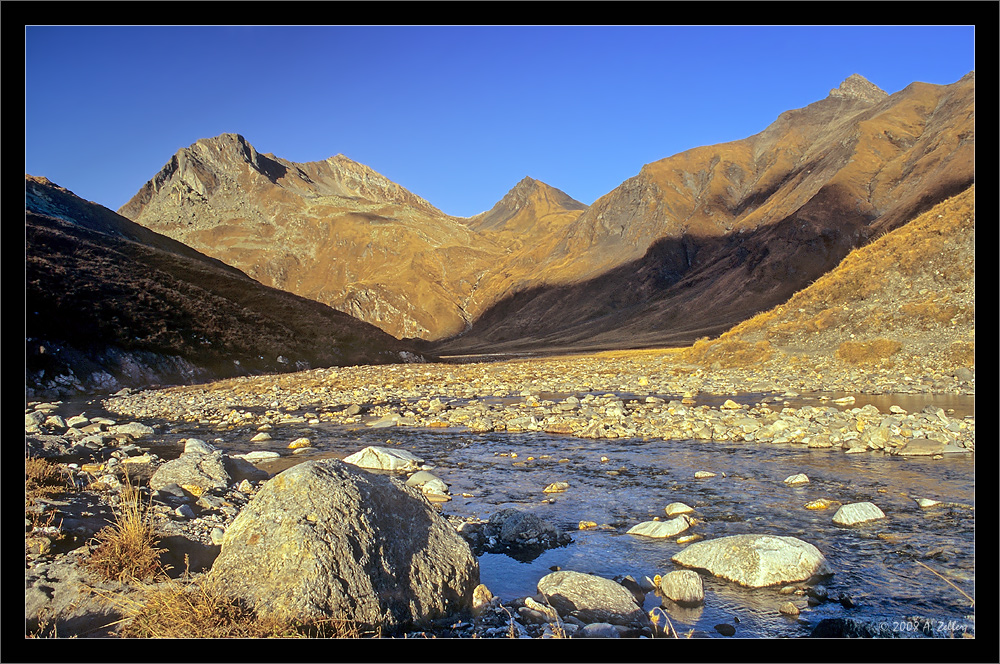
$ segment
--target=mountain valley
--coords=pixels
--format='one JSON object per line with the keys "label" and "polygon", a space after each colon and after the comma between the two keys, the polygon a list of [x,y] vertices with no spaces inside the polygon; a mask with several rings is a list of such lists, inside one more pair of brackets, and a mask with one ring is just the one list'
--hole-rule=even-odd
{"label": "mountain valley", "polygon": [[[318,162],[296,163],[258,152],[244,137],[233,133],[201,140],[181,150],[116,214],[38,178],[26,177],[28,300],[29,367],[35,367],[45,338],[81,312],[68,313],[86,278],[69,287],[64,276],[48,284],[43,265],[54,264],[71,274],[69,246],[120,252],[117,259],[100,258],[101,270],[124,270],[136,253],[196,264],[198,292],[234,302],[232,283],[251,283],[250,293],[267,293],[251,304],[236,297],[241,324],[205,304],[180,306],[161,294],[138,294],[134,278],[128,295],[114,288],[115,305],[92,293],[94,320],[72,328],[87,343],[103,343],[100,336],[212,365],[256,357],[259,371],[351,362],[351,358],[441,356],[690,346],[776,307],[835,269],[850,254],[974,185],[975,73],[947,86],[914,83],[892,96],[854,74],[824,99],[781,115],[760,133],[731,143],[699,147],[643,166],[637,174],[589,206],[530,176],[519,181],[492,209],[469,218],[453,217],[366,166],[340,155]],[[138,299],[152,321],[151,306],[187,311],[162,317],[159,330],[132,330],[137,318],[114,310]],[[283,312],[282,344],[262,333],[238,332],[250,319],[271,330],[275,296],[297,313]],[[971,240],[971,267],[963,273],[963,291],[974,295],[974,200],[970,223],[949,230]],[[201,328],[231,329],[224,344]],[[342,334],[354,339],[354,351],[344,350]],[[974,314],[963,319],[974,337]],[[58,245],[61,258],[46,254]]]}

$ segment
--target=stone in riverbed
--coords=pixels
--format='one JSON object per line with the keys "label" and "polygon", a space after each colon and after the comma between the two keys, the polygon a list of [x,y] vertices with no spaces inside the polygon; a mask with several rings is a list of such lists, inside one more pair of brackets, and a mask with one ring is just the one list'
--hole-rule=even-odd
{"label": "stone in riverbed", "polygon": [[659,589],[664,596],[682,606],[696,606],[704,603],[704,586],[701,576],[693,570],[675,570],[661,577]]}
{"label": "stone in riverbed", "polygon": [[847,526],[885,518],[887,517],[877,506],[870,502],[859,502],[844,505],[840,507],[833,517],[833,522],[839,525],[843,525]]}
{"label": "stone in riverbed", "polygon": [[939,441],[926,438],[915,438],[910,440],[901,448],[896,450],[896,454],[902,456],[930,456],[942,453],[945,449],[945,443]]}
{"label": "stone in riverbed", "polygon": [[690,527],[690,521],[686,516],[682,515],[668,521],[648,521],[640,523],[630,528],[626,533],[632,535],[638,535],[655,538],[665,538],[674,536],[686,530]]}
{"label": "stone in riverbed", "polygon": [[788,477],[783,482],[791,486],[800,485],[804,484],[809,483],[809,478],[804,474],[799,473]]}
{"label": "stone in riverbed", "polygon": [[764,587],[778,584],[805,580],[814,575],[828,574],[831,570],[824,556],[815,546],[793,537],[758,534],[744,534],[718,538],[695,543],[673,556],[672,561],[685,567],[704,570],[716,576],[750,587]]}
{"label": "stone in riverbed", "polygon": [[572,616],[586,623],[607,623],[639,628],[648,627],[650,623],[648,615],[636,602],[631,592],[619,583],[599,576],[571,571],[558,571],[545,576],[538,581],[537,589],[561,616]]}
{"label": "stone in riverbed", "polygon": [[378,446],[369,446],[345,458],[343,462],[367,469],[409,472],[419,470],[423,464],[424,460],[405,450]]}
{"label": "stone in riverbed", "polygon": [[665,507],[665,512],[668,517],[675,517],[684,514],[690,513],[694,511],[693,508],[682,502],[673,502]]}
{"label": "stone in riverbed", "polygon": [[222,549],[210,572],[229,592],[257,607],[264,615],[287,619],[344,619],[364,626],[391,630],[421,624],[471,608],[473,591],[479,583],[479,564],[457,531],[415,490],[393,477],[365,472],[333,458],[300,463],[269,480],[226,530]]}
{"label": "stone in riverbed", "polygon": [[492,542],[488,549],[493,552],[504,552],[516,557],[520,555],[529,556],[542,550],[566,545],[573,539],[557,527],[541,519],[536,515],[508,507],[495,513],[489,519],[485,528],[485,534],[488,541]]}

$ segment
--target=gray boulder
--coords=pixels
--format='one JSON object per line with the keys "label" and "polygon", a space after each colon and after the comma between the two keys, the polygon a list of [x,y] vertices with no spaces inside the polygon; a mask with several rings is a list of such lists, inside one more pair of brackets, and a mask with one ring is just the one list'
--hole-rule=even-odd
{"label": "gray boulder", "polygon": [[702,541],[690,545],[672,557],[672,561],[685,567],[704,570],[713,575],[748,587],[764,587],[784,583],[807,580],[812,576],[832,573],[825,558],[815,546],[793,537],[758,534],[742,534]]}
{"label": "gray boulder", "polygon": [[547,575],[540,579],[537,585],[538,592],[542,594],[549,604],[557,610],[561,616],[571,616],[585,623],[607,623],[626,626],[635,629],[649,627],[650,623],[648,615],[636,602],[631,592],[622,585],[612,580],[594,575],[571,571],[559,571]]}
{"label": "gray boulder", "polygon": [[181,456],[162,465],[155,471],[150,479],[150,487],[154,492],[170,484],[176,484],[193,494],[200,495],[204,493],[223,492],[231,485],[246,479],[252,481],[267,479],[268,473],[255,467],[245,459],[231,457],[218,450],[207,453],[196,451],[185,452]]}
{"label": "gray boulder", "polygon": [[494,513],[489,519],[484,529],[488,550],[492,552],[502,552],[519,559],[535,557],[546,549],[562,546],[571,542],[572,538],[562,530],[529,512],[524,512],[511,508],[507,508]]}
{"label": "gray boulder", "polygon": [[660,590],[664,596],[682,606],[696,606],[704,602],[704,586],[701,576],[693,570],[675,570],[661,577]]}
{"label": "gray boulder", "polygon": [[394,477],[366,472],[332,458],[297,464],[268,481],[226,530],[221,551],[210,572],[235,594],[268,615],[303,620],[329,618],[347,619],[362,627],[392,631],[471,609],[473,591],[479,583],[479,565],[465,541],[416,489],[408,487]]}

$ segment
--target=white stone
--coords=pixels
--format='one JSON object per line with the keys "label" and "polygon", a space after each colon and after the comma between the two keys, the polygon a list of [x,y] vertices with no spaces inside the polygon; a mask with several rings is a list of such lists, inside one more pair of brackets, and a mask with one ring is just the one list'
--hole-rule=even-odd
{"label": "white stone", "polygon": [[410,471],[419,470],[423,463],[422,459],[405,450],[376,446],[369,446],[345,458],[344,462],[363,468],[371,469],[397,471]]}
{"label": "white stone", "polygon": [[194,438],[188,438],[185,442],[184,454],[210,454],[218,449],[202,440]]}
{"label": "white stone", "polygon": [[812,575],[829,573],[830,569],[823,554],[813,545],[793,537],[758,534],[744,534],[711,539],[692,544],[672,557],[672,561],[685,567],[704,570],[716,576],[750,587],[762,587],[809,579]]}
{"label": "white stone", "polygon": [[628,530],[627,534],[658,538],[672,537],[686,530],[690,527],[690,521],[686,516],[682,515],[668,521],[648,521],[637,524]]}
{"label": "white stone", "polygon": [[788,477],[783,481],[787,484],[792,485],[798,485],[807,483],[810,481],[807,475],[799,473]]}
{"label": "white stone", "polygon": [[673,502],[665,507],[665,513],[670,517],[674,517],[679,515],[694,512],[693,508],[682,502]]}
{"label": "white stone", "polygon": [[886,518],[886,516],[877,506],[870,502],[858,502],[844,505],[839,508],[833,518],[833,522],[839,525],[853,525],[870,521]]}

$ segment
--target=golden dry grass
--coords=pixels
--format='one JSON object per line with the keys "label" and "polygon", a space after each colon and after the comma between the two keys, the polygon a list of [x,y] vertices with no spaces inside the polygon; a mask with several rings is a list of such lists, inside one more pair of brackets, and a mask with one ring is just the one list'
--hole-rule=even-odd
{"label": "golden dry grass", "polygon": [[25,460],[25,498],[26,504],[38,497],[66,492],[74,487],[72,479],[62,467],[43,458],[32,457],[28,456]]}
{"label": "golden dry grass", "polygon": [[226,593],[217,579],[208,575],[189,582],[170,580],[147,589],[138,600],[117,598],[126,617],[120,635],[126,638],[355,638],[378,636],[378,634],[363,631],[349,621],[334,619],[307,621],[287,620],[271,617],[260,617],[252,607]]}
{"label": "golden dry grass", "polygon": [[722,368],[741,368],[765,362],[773,356],[774,350],[770,343],[766,340],[751,342],[736,338],[731,333],[727,333],[715,340],[701,339],[679,353],[678,358],[686,362],[708,366],[717,365]]}
{"label": "golden dry grass", "polygon": [[877,338],[866,341],[846,341],[839,346],[836,352],[838,358],[850,364],[857,365],[870,365],[882,363],[902,348],[902,343],[898,341],[884,338]]}
{"label": "golden dry grass", "polygon": [[36,499],[61,494],[74,489],[75,485],[72,476],[63,468],[45,459],[28,456],[25,460],[25,513],[33,528],[50,526],[55,518],[55,512],[50,510],[41,512],[27,509]]}
{"label": "golden dry grass", "polygon": [[95,537],[96,546],[87,561],[86,566],[103,578],[124,583],[147,580],[165,575],[159,559],[161,551],[156,546],[158,540],[149,517],[148,506],[143,503],[141,492],[129,482],[127,478],[120,495],[120,502],[115,512],[115,523],[100,530]]}
{"label": "golden dry grass", "polygon": [[956,366],[971,368],[975,368],[975,342],[974,341],[958,341],[951,344],[945,353],[946,360]]}

